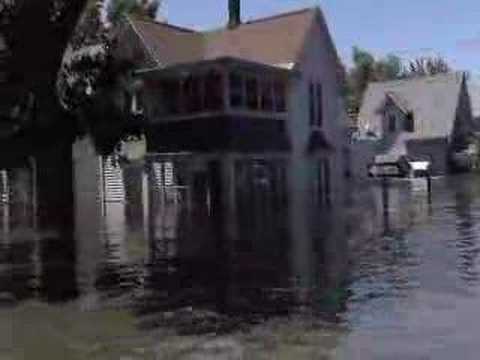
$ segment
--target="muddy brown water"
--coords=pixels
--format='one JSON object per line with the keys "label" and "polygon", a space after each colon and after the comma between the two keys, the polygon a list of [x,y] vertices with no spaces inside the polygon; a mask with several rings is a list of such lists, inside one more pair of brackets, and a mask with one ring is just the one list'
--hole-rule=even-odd
{"label": "muddy brown water", "polygon": [[[251,244],[235,255],[199,240],[197,245],[190,244],[182,229],[192,229],[181,210],[175,207],[159,209],[149,217],[148,227],[120,203],[110,203],[101,213],[89,197],[74,206],[74,227],[38,227],[22,206],[3,209],[0,246],[0,359],[381,359],[451,359],[455,356],[465,359],[477,359],[480,341],[478,312],[480,281],[479,254],[480,182],[478,177],[469,175],[433,179],[433,196],[429,204],[424,183],[400,181],[391,185],[389,217],[386,224],[381,211],[381,188],[364,183],[346,211],[349,221],[346,233],[350,246],[348,276],[340,286],[328,287],[329,273],[337,271],[333,259],[341,259],[344,254],[322,253],[327,248],[312,246],[316,255],[306,260],[304,254],[284,244],[282,229],[274,236],[264,228],[252,235],[259,242],[265,237],[266,246]],[[199,252],[190,249],[203,249],[201,257],[179,255]],[[291,275],[296,267],[308,282]],[[194,228],[199,239],[206,230],[200,226]],[[275,251],[270,251],[273,237],[278,242]],[[199,211],[196,216],[207,216]]]}

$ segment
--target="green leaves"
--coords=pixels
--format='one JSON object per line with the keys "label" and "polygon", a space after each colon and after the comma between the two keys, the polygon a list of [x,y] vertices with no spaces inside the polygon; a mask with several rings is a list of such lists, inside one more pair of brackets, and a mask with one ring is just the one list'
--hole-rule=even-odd
{"label": "green leaves", "polygon": [[359,111],[364,93],[369,83],[375,81],[383,81],[395,79],[401,76],[401,59],[394,55],[389,55],[385,58],[376,60],[373,55],[368,52],[357,47],[354,47],[352,56],[354,65],[350,70],[347,77],[347,102],[350,113],[355,114]]}
{"label": "green leaves", "polygon": [[443,73],[447,73],[451,71],[447,61],[440,57],[420,57],[409,62],[408,70],[404,73],[405,77],[410,78],[425,76],[431,76]]}
{"label": "green leaves", "polygon": [[347,76],[346,97],[349,113],[355,116],[359,111],[365,90],[370,82],[391,80],[435,75],[441,73],[446,73],[452,71],[446,61],[439,57],[422,57],[412,60],[405,66],[397,55],[390,54],[385,57],[377,59],[367,51],[355,46],[352,52],[353,67],[349,71]]}
{"label": "green leaves", "polygon": [[106,10],[106,17],[108,22],[112,24],[116,24],[123,20],[126,16],[131,15],[152,20],[156,19],[157,12],[161,4],[161,0],[110,0],[107,5]]}

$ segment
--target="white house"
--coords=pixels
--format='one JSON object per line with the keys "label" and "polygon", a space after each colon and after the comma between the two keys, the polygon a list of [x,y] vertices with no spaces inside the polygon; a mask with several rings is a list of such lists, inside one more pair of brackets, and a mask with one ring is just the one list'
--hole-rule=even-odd
{"label": "white house", "polygon": [[[117,55],[134,61],[143,86],[133,98],[137,112],[142,110],[148,121],[145,177],[149,185],[144,195],[145,212],[155,212],[153,216],[146,215],[151,236],[168,239],[179,232],[171,226],[182,229],[182,234],[192,230],[196,240],[185,245],[183,237],[175,247],[175,254],[181,256],[195,256],[216,246],[206,218],[211,218],[222,227],[221,235],[226,247],[234,252],[249,252],[274,257],[287,247],[292,276],[299,279],[300,285],[310,286],[318,275],[327,276],[332,287],[340,279],[346,264],[346,239],[336,231],[342,231],[342,213],[346,188],[344,178],[347,117],[343,105],[340,86],[342,67],[323,15],[319,8],[310,8],[245,22],[240,21],[239,2],[231,0],[230,24],[226,28],[201,32],[168,24],[131,19],[119,32],[120,51]],[[75,158],[77,174],[83,174],[82,168],[90,164],[103,173],[96,175],[91,191],[104,192],[101,196],[107,204],[114,191],[109,191],[105,163],[81,150],[83,145],[78,143]],[[184,211],[176,211],[179,203],[196,216],[190,221],[172,221]],[[160,236],[155,228],[156,224],[163,229],[170,228]],[[77,179],[78,186],[82,187],[82,180]],[[121,197],[129,195],[118,192]]]}
{"label": "white house", "polygon": [[[276,210],[288,209],[289,237],[294,239],[292,248],[295,272],[303,272],[311,265],[314,243],[323,241],[327,231],[324,221],[327,216],[340,216],[345,192],[344,159],[347,119],[340,93],[341,65],[324,17],[319,8],[310,8],[245,22],[240,21],[239,2],[231,0],[229,25],[222,29],[201,32],[168,24],[131,19],[120,33],[121,56],[134,60],[138,68],[137,73],[145,85],[136,100],[143,108],[150,125],[147,137],[149,159],[158,166],[168,161],[174,165],[176,186],[188,189],[191,204],[198,202],[211,203],[219,200],[225,216],[223,220],[234,249],[247,237],[251,243],[260,238],[270,251],[279,237],[273,235],[270,243],[264,232],[239,236],[239,229],[256,228],[251,224],[242,226],[239,213],[255,218],[259,228],[270,222],[283,226],[274,215],[265,215],[265,208]],[[343,244],[337,244],[329,244],[332,255]]]}

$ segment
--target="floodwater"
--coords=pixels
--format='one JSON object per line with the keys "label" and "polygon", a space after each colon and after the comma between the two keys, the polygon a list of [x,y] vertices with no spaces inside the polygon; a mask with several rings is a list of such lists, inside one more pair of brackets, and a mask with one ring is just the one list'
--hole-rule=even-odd
{"label": "floodwater", "polygon": [[[344,247],[331,245],[327,239],[315,237],[310,244],[299,246],[285,235],[289,222],[280,220],[285,214],[270,214],[258,221],[259,214],[238,221],[250,241],[241,241],[232,248],[221,244],[209,220],[211,209],[189,209],[195,217],[188,217],[181,206],[151,206],[147,217],[143,201],[129,206],[115,200],[99,207],[97,194],[74,194],[73,226],[40,226],[34,208],[25,202],[1,207],[0,264],[0,359],[430,359],[477,359],[480,348],[480,322],[477,314],[480,301],[480,222],[480,182],[478,177],[461,175],[434,179],[431,200],[422,180],[393,182],[390,186],[388,217],[382,211],[382,190],[375,184],[358,184],[345,210],[345,238],[335,240],[349,245],[349,251],[338,253]],[[337,263],[348,263],[348,271],[342,283],[333,280],[343,267]],[[35,191],[24,191],[24,198]]]}

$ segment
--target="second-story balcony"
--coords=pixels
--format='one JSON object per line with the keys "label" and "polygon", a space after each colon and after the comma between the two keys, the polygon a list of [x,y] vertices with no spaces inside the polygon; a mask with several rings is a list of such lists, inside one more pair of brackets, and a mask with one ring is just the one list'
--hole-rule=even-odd
{"label": "second-story balcony", "polygon": [[188,64],[182,64],[165,68],[158,68],[137,72],[146,84],[145,93],[140,96],[148,107],[152,102],[156,105],[151,109],[152,121],[165,121],[195,117],[208,116],[213,113],[244,114],[276,118],[285,118],[287,110],[287,89],[290,70],[228,58],[204,61]]}
{"label": "second-story balcony", "polygon": [[160,68],[138,72],[144,83],[142,90],[135,101],[136,106],[142,107],[148,120],[158,131],[154,131],[155,143],[160,143],[169,151],[193,150],[204,151],[231,149],[237,151],[284,151],[289,147],[286,126],[288,110],[288,84],[292,71],[288,69],[258,64],[230,58],[222,58],[164,68]]}

